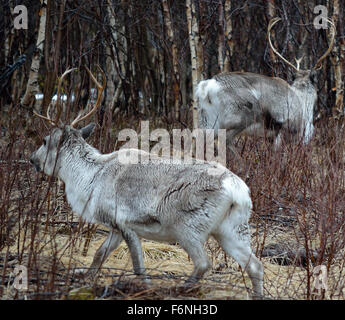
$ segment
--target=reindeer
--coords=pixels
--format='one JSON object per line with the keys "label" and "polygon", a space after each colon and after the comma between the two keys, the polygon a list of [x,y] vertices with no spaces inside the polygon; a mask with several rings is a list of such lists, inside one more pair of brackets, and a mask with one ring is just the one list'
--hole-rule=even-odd
{"label": "reindeer", "polygon": [[[47,175],[60,178],[65,184],[65,190],[68,202],[73,210],[88,222],[102,224],[110,228],[108,237],[97,251],[86,276],[94,276],[112,251],[124,240],[128,246],[131,255],[134,272],[145,281],[149,281],[145,274],[140,238],[145,238],[149,240],[179,243],[186,251],[194,263],[194,270],[187,280],[186,285],[197,282],[212,267],[203,246],[211,235],[215,238],[227,254],[231,255],[249,275],[253,285],[254,297],[261,297],[263,293],[263,265],[251,251],[248,220],[251,213],[252,205],[249,189],[243,180],[219,164],[195,160],[193,164],[178,163],[166,158],[161,158],[140,150],[132,149],[124,149],[108,154],[102,154],[84,140],[94,131],[95,124],[91,123],[81,129],[75,128],[79,122],[87,119],[98,110],[105,85],[105,76],[103,72],[103,85],[99,84],[88,68],[87,70],[98,89],[97,101],[92,110],[83,116],[79,115],[70,125],[59,124],[61,112],[59,103],[55,106],[59,109],[54,120],[48,115],[35,114],[55,127],[50,134],[44,138],[42,146],[31,155],[30,160],[38,172],[42,171]],[[124,155],[129,151],[139,154],[141,160],[136,163],[124,161]],[[67,70],[60,80],[72,70]]]}
{"label": "reindeer", "polygon": [[296,71],[295,81],[290,86],[285,80],[275,77],[269,77],[258,74],[246,72],[234,72],[218,74],[211,79],[200,82],[197,87],[196,96],[199,101],[198,112],[199,127],[205,129],[227,129],[227,144],[232,152],[239,157],[233,145],[233,140],[237,135],[242,134],[273,137],[275,149],[280,146],[283,137],[288,140],[290,135],[295,141],[302,139],[304,144],[308,144],[314,133],[313,116],[314,106],[317,100],[317,93],[315,86],[317,79],[317,72],[322,66],[321,62],[330,54],[334,43],[335,33],[335,27],[332,21],[328,21],[331,26],[331,38],[329,47],[310,70],[300,70],[300,64],[303,57],[296,60],[296,66],[289,62],[272,45],[270,34],[272,28],[281,18],[274,18],[269,22],[267,34],[270,47],[275,54]]}

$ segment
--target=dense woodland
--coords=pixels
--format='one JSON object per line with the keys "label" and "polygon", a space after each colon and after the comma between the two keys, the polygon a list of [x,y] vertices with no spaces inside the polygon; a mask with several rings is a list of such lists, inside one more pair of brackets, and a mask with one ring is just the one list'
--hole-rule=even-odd
{"label": "dense woodland", "polygon": [[[345,56],[345,2],[341,0],[67,0],[1,0],[0,9],[0,299],[119,299],[164,299],[168,297],[187,299],[246,299],[250,284],[234,260],[228,258],[218,245],[210,240],[206,246],[213,267],[200,287],[183,293],[178,286],[192,269],[191,259],[177,245],[143,242],[144,260],[155,285],[147,290],[125,280],[133,276],[129,250],[123,245],[108,259],[95,282],[79,279],[74,272],[78,267],[88,267],[95,252],[109,231],[101,226],[85,223],[68,207],[62,183],[35,171],[28,158],[49,131],[48,125],[33,115],[33,111],[45,115],[48,107],[54,105],[61,75],[69,68],[78,68],[78,72],[69,73],[62,85],[62,93],[69,98],[64,99],[62,120],[67,124],[93,99],[94,85],[85,69],[87,67],[101,80],[100,66],[106,76],[106,86],[99,111],[93,120],[99,124],[88,142],[103,153],[119,149],[117,134],[122,127],[140,131],[140,120],[150,120],[150,128],[196,128],[195,88],[199,81],[227,71],[247,71],[281,78],[291,83],[295,72],[270,49],[267,36],[267,25],[274,16],[282,18],[272,31],[273,44],[285,58],[293,63],[303,56],[300,69],[311,69],[330,46],[330,29],[316,28],[323,21],[319,16],[325,14],[336,26],[335,42],[331,52],[323,62],[316,83],[319,98],[314,111],[315,134],[309,145],[287,144],[277,153],[269,141],[256,137],[241,137],[235,142],[242,160],[227,158],[227,167],[245,181],[250,188],[253,210],[250,222],[253,250],[264,266],[264,295],[269,299],[345,299],[345,161],[344,90]],[[13,288],[13,273],[16,264],[27,267],[29,288],[25,292]],[[20,13],[14,11],[17,5],[25,5],[28,13],[27,29],[17,29],[14,22]],[[328,287],[315,288],[315,266],[324,266],[328,274]],[[321,4],[327,12],[314,9]]]}
{"label": "dense woodland", "polygon": [[[283,20],[274,33],[274,43],[281,53],[290,61],[303,56],[301,69],[309,69],[328,47],[327,30],[315,28],[313,24],[321,12],[313,13],[316,5],[324,5],[328,10],[328,17],[333,19],[337,27],[336,42],[331,54],[320,71],[318,84],[319,100],[316,115],[342,113],[343,105],[344,52],[345,48],[344,27],[344,2],[337,0],[308,1],[294,0],[265,0],[235,1],[229,0],[171,1],[167,0],[119,1],[106,0],[100,1],[71,1],[65,0],[19,1],[4,1],[0,8],[1,22],[0,29],[1,105],[19,105],[31,109],[35,103],[34,94],[43,93],[45,98],[36,102],[38,112],[46,109],[56,91],[56,79],[69,67],[75,67],[100,65],[107,75],[107,85],[102,108],[114,112],[118,107],[121,114],[166,117],[171,121],[175,120],[187,122],[193,100],[193,89],[198,82],[223,71],[246,71],[284,78],[291,82],[293,75],[286,64],[275,56],[269,48],[266,33],[268,22],[272,17],[280,16]],[[74,107],[84,103],[88,92],[88,78],[79,74],[68,89],[78,94]],[[28,12],[28,30],[16,30],[12,24],[16,15],[12,10],[19,4],[26,5]]]}

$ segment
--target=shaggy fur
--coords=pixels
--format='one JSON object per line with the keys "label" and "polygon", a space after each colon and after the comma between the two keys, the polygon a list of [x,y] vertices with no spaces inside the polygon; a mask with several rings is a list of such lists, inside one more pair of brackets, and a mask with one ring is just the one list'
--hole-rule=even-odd
{"label": "shaggy fur", "polygon": [[302,138],[306,145],[312,137],[314,129],[313,122],[313,111],[317,98],[317,94],[314,85],[316,70],[307,71],[301,70],[296,75],[296,79],[291,86],[285,81],[279,78],[272,78],[257,74],[245,72],[222,73],[209,80],[201,81],[197,88],[196,95],[199,100],[199,127],[205,129],[227,129],[227,141],[230,148],[235,152],[232,144],[234,137],[240,134],[247,134],[261,136],[266,130],[266,135],[275,137],[275,146],[279,146],[282,134],[293,137],[297,139]]}
{"label": "shaggy fur", "polygon": [[[107,257],[124,239],[130,250],[135,274],[144,274],[144,269],[140,238],[144,238],[158,241],[177,242],[185,249],[194,262],[194,271],[188,280],[193,282],[201,278],[211,266],[203,247],[205,242],[211,236],[215,237],[227,253],[235,258],[244,270],[248,272],[253,284],[254,294],[261,296],[263,271],[262,265],[252,252],[250,245],[250,237],[248,223],[252,206],[248,187],[241,179],[219,164],[194,160],[192,164],[185,164],[151,155],[143,151],[134,149],[126,149],[103,155],[84,140],[92,131],[90,125],[78,131],[68,126],[62,129],[54,129],[50,136],[45,137],[45,143],[30,158],[37,170],[59,177],[64,182],[67,199],[73,210],[89,222],[103,224],[111,228],[110,234],[95,255],[91,268],[96,272]],[[132,163],[137,157],[141,160],[137,163]]]}

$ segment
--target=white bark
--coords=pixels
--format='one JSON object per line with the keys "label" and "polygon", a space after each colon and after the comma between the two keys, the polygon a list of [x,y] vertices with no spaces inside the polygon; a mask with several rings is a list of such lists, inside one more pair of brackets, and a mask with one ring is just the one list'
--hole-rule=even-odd
{"label": "white bark", "polygon": [[225,40],[224,31],[224,13],[223,9],[222,0],[219,0],[218,10],[219,12],[219,24],[218,29],[219,27],[218,44],[218,66],[220,71],[223,72],[224,70],[225,61],[224,60],[224,44]]}
{"label": "white bark", "polygon": [[[341,52],[339,42],[335,38],[335,43],[332,50],[333,54],[331,56],[331,60],[334,71],[335,86],[336,94],[336,100],[334,108],[333,114],[343,114],[344,102],[344,86],[343,77],[344,55],[344,51]],[[340,9],[339,5],[339,0],[333,0],[333,20],[336,26],[339,18]]]}
{"label": "white bark", "polygon": [[[116,73],[113,59],[112,58],[112,48],[108,46],[107,45],[106,52],[106,61],[107,81],[107,85],[106,106],[107,106],[112,110],[115,102],[113,99],[115,95],[115,89]],[[112,11],[112,4],[110,0],[108,0],[107,12],[108,14],[110,27],[112,28],[112,36],[115,40],[117,36],[115,30],[116,23],[115,18]]]}
{"label": "white bark", "polygon": [[165,27],[166,27],[169,40],[169,41],[171,45],[173,64],[174,77],[173,80],[173,90],[174,98],[175,106],[174,104],[175,114],[175,119],[179,119],[180,111],[180,96],[179,77],[180,79],[178,64],[177,48],[174,37],[174,31],[172,25],[172,21],[170,13],[169,5],[167,0],[162,0],[163,11],[165,23]]}
{"label": "white bark", "polygon": [[[274,0],[269,0],[268,3],[268,13],[269,19],[271,19],[275,17],[275,5]],[[273,63],[274,65],[277,61],[277,59],[272,49],[270,47],[269,49],[271,60]],[[273,30],[271,31],[272,37],[274,40],[275,38],[275,31]]]}
{"label": "white bark", "polygon": [[199,61],[196,48],[198,47],[198,43],[199,39],[198,34],[198,24],[197,19],[195,15],[195,8],[193,0],[186,0],[186,11],[188,27],[189,37],[190,50],[191,54],[192,76],[192,99],[193,121],[193,127],[195,130],[198,126],[198,117],[196,95],[196,88],[198,83],[201,79],[201,75],[197,73],[199,73],[199,65],[200,61]]}
{"label": "white bark", "polygon": [[35,94],[40,91],[38,81],[38,73],[42,56],[43,56],[44,43],[45,39],[46,21],[46,12],[47,0],[41,0],[40,21],[37,40],[36,45],[36,51],[32,59],[31,67],[28,81],[25,93],[22,99],[21,104],[24,106],[29,106],[33,102],[35,98]]}
{"label": "white bark", "polygon": [[234,45],[232,35],[233,31],[232,26],[232,22],[230,14],[231,8],[231,0],[226,0],[224,6],[225,29],[225,39],[227,43],[228,48],[226,52],[224,64],[224,71],[229,72],[230,70],[230,62],[233,55],[234,49]]}

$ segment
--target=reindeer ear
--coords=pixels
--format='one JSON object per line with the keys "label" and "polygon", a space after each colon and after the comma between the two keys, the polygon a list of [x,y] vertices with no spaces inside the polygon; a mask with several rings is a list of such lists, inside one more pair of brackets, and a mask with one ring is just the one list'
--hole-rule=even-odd
{"label": "reindeer ear", "polygon": [[208,92],[207,88],[208,84],[211,80],[203,80],[202,82],[201,80],[197,87],[196,92],[196,96],[202,99],[203,100],[207,98]]}
{"label": "reindeer ear", "polygon": [[315,69],[311,70],[310,75],[310,79],[313,84],[316,84],[318,81],[318,70],[313,70]]}
{"label": "reindeer ear", "polygon": [[85,139],[89,137],[92,133],[94,129],[96,126],[96,124],[95,123],[91,123],[89,124],[83,128],[81,129],[80,130],[81,133],[83,138]]}

